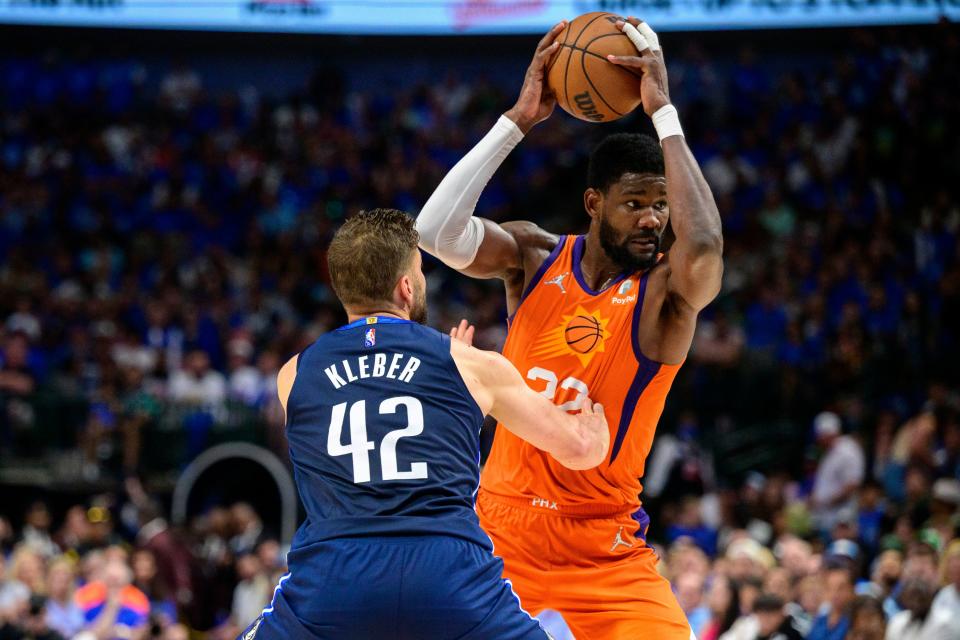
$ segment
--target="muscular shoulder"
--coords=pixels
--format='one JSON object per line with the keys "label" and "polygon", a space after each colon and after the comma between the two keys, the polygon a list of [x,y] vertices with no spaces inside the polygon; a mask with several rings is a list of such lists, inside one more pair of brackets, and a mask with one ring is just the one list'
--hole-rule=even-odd
{"label": "muscular shoulder", "polygon": [[502,224],[503,230],[512,236],[517,245],[520,259],[520,268],[506,274],[505,281],[507,292],[507,304],[509,314],[514,313],[519,303],[522,293],[537,270],[557,245],[560,241],[560,236],[549,232],[530,221],[510,221]]}
{"label": "muscular shoulder", "polygon": [[681,297],[671,294],[668,286],[671,273],[671,256],[668,251],[662,258],[651,270],[648,279],[646,300],[645,304],[658,308],[661,313],[682,318],[696,318],[698,311],[685,302]]}
{"label": "muscular shoulder", "polygon": [[502,223],[501,227],[515,239],[521,251],[521,255],[525,256],[531,252],[543,252],[550,253],[559,241],[559,236],[549,232],[531,221],[510,221]]}
{"label": "muscular shoulder", "polygon": [[638,341],[641,352],[649,359],[668,364],[678,364],[685,359],[691,345],[698,312],[679,297],[670,294],[668,284],[670,273],[670,256],[668,252],[651,270],[648,276],[641,314]]}
{"label": "muscular shoulder", "polygon": [[513,236],[521,248],[526,247],[552,250],[560,240],[560,236],[554,233],[551,233],[536,223],[528,220],[512,220],[499,225],[508,233]]}

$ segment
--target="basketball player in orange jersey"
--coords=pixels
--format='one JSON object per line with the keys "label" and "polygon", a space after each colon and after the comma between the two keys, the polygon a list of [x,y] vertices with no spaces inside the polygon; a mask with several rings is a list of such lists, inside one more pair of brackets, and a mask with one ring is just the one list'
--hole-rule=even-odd
{"label": "basketball player in orange jersey", "polygon": [[[545,69],[559,48],[554,40],[566,25],[558,24],[540,42],[515,105],[500,118],[490,133],[448,173],[416,220],[422,248],[468,276],[504,279],[510,322],[503,353],[515,364],[530,386],[568,411],[576,411],[587,398],[606,406],[611,444],[605,463],[589,471],[570,471],[505,429],[498,429],[477,497],[477,512],[525,609],[532,613],[556,609],[579,640],[631,639],[688,640],[694,635],[668,584],[656,571],[657,557],[644,538],[649,522],[639,503],[640,481],[668,390],[691,345],[697,315],[719,292],[722,270],[721,220],[710,190],[683,136],[676,110],[670,103],[665,65],[656,34],[645,24],[632,18],[617,24],[637,46],[638,56],[610,58],[610,62],[640,71],[643,109],[653,119],[661,144],[647,136],[619,134],[604,139],[592,154],[583,204],[591,224],[584,236],[558,236],[530,222],[495,223],[472,215],[482,189],[511,149],[534,125],[551,115],[556,100],[544,83]],[[660,241],[669,220],[676,238],[668,254],[660,256]]]}

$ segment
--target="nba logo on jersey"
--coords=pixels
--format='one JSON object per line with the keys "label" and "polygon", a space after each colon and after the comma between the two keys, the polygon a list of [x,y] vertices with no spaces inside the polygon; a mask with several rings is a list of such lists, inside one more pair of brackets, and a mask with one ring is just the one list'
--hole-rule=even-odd
{"label": "nba logo on jersey", "polygon": [[364,347],[369,348],[375,346],[376,342],[376,329],[371,327],[365,332],[364,337]]}

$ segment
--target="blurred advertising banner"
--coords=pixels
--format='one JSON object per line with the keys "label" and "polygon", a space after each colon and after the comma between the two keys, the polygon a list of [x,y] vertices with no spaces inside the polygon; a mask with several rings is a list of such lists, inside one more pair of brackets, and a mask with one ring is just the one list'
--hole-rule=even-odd
{"label": "blurred advertising banner", "polygon": [[0,24],[20,24],[205,30],[361,34],[497,34],[540,33],[559,20],[592,11],[605,11],[641,17],[659,30],[805,27],[932,23],[943,17],[953,20],[960,18],[960,0],[0,0]]}

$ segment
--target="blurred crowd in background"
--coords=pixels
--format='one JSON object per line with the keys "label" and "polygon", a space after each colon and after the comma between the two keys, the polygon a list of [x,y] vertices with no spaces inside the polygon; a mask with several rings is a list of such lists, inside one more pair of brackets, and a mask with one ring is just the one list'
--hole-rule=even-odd
{"label": "blurred crowd in background", "polygon": [[[115,483],[116,489],[55,514],[41,502],[20,513],[0,510],[0,638],[72,636],[84,628],[95,637],[185,638],[190,627],[228,638],[267,603],[283,564],[283,550],[249,504],[208,508],[183,529],[168,526],[162,504],[140,482],[151,469],[180,468],[213,442],[248,436],[286,457],[274,375],[286,359],[345,320],[327,279],[324,249],[342,219],[365,207],[390,206],[416,213],[445,173],[512,103],[521,75],[457,75],[455,54],[435,64],[434,74],[376,87],[339,68],[325,68],[287,99],[263,95],[247,85],[211,92],[203,75],[186,64],[159,70],[134,59],[49,55],[0,58],[0,465],[53,452],[78,452],[77,477]],[[722,295],[701,316],[692,351],[672,391],[643,483],[664,566],[700,640],[807,637],[816,640],[955,639],[960,610],[960,387],[960,143],[960,98],[943,86],[960,66],[960,36],[951,25],[910,32],[854,31],[831,55],[725,46],[710,51],[680,34],[666,36],[671,87],[690,144],[715,194],[725,226],[725,274]],[[495,220],[531,219],[556,232],[586,231],[581,202],[587,154],[606,132],[650,129],[642,113],[605,127],[580,123],[559,112],[528,135],[487,188],[477,211]],[[498,349],[506,333],[502,285],[470,280],[427,260],[431,324],[443,329],[465,316],[478,326],[477,345]]]}

